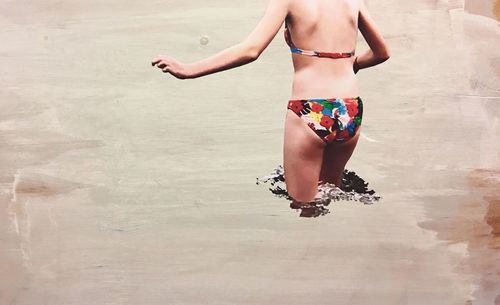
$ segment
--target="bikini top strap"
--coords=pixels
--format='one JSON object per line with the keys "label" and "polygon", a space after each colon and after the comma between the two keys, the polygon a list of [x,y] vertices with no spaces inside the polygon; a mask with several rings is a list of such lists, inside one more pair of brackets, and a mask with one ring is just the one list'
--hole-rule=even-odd
{"label": "bikini top strap", "polygon": [[285,27],[284,34],[286,43],[288,44],[292,52],[293,53],[297,53],[305,55],[321,57],[338,58],[345,58],[350,57],[355,55],[355,51],[354,50],[350,52],[330,52],[314,51],[302,49],[297,48],[293,42],[291,35],[291,33],[288,28],[287,21],[287,19],[285,19]]}

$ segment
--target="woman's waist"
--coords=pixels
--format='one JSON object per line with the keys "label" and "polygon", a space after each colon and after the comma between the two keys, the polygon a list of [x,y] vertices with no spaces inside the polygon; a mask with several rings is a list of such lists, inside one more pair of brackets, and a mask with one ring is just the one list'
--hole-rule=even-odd
{"label": "woman's waist", "polygon": [[296,73],[293,79],[292,88],[292,94],[291,99],[316,98],[329,98],[352,97],[359,97],[359,80],[353,72],[352,75],[333,75],[301,73]]}
{"label": "woman's waist", "polygon": [[310,79],[330,81],[345,80],[353,80],[357,79],[357,77],[353,70],[353,66],[347,62],[341,65],[332,66],[325,63],[324,65],[311,65],[298,68],[299,67],[295,67],[294,72],[294,80],[303,80]]}

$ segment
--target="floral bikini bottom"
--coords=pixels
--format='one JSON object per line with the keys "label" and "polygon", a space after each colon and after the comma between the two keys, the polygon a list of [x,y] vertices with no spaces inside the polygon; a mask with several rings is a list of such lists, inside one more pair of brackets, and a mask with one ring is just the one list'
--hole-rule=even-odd
{"label": "floral bikini bottom", "polygon": [[327,144],[333,141],[338,142],[344,142],[353,137],[361,124],[363,109],[363,104],[360,96],[351,98],[319,98],[292,100],[288,100],[288,108],[298,115],[323,141]]}

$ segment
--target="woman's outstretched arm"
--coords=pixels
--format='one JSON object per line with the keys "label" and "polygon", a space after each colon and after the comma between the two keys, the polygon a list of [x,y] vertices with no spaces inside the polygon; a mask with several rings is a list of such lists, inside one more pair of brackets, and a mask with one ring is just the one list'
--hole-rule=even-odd
{"label": "woman's outstretched arm", "polygon": [[360,31],[370,47],[370,49],[363,54],[357,57],[355,61],[354,71],[356,72],[361,69],[377,65],[389,59],[390,57],[390,51],[381,33],[369,13],[365,5],[363,0],[360,0],[360,5],[358,22],[358,26]]}
{"label": "woman's outstretched arm", "polygon": [[263,17],[255,28],[244,41],[239,43],[205,59],[195,62],[187,64],[183,64],[169,56],[160,55],[153,59],[152,65],[162,69],[163,72],[170,73],[176,77],[183,79],[188,78],[195,78],[218,72],[247,64],[256,60],[274,38],[281,27],[288,13],[288,4],[289,0],[269,0],[267,8]]}

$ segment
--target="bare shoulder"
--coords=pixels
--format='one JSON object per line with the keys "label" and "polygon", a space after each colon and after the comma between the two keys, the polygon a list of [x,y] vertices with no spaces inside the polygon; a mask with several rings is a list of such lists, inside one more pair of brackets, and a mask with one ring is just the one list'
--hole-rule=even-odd
{"label": "bare shoulder", "polygon": [[359,10],[358,23],[358,27],[365,39],[376,56],[383,58],[389,58],[389,49],[378,26],[376,24],[374,20],[369,12],[364,0],[358,0],[360,3]]}
{"label": "bare shoulder", "polygon": [[287,12],[288,12],[292,4],[293,4],[294,0],[269,0],[272,1],[278,1],[280,6],[284,7],[285,9],[286,7]]}
{"label": "bare shoulder", "polygon": [[282,6],[284,6],[288,7],[293,1],[294,0],[269,0],[267,1],[274,2],[275,2]]}
{"label": "bare shoulder", "polygon": [[249,49],[253,57],[257,58],[271,42],[280,29],[283,23],[288,15],[290,2],[292,0],[268,0],[264,14],[257,25],[244,41],[244,45]]}
{"label": "bare shoulder", "polygon": [[287,12],[288,13],[292,4],[293,4],[294,0],[268,0],[267,3],[268,3],[268,7],[278,7],[282,9],[280,10],[286,10]]}

